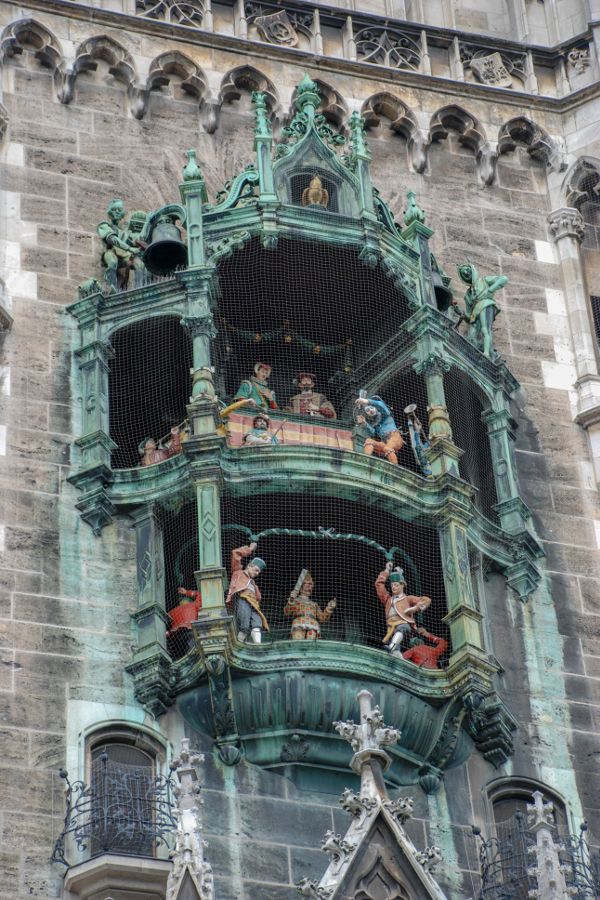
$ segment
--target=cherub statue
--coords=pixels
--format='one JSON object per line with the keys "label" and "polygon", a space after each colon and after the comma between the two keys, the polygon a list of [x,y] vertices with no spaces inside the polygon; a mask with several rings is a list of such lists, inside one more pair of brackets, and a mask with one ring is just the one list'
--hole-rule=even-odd
{"label": "cherub statue", "polygon": [[[406,595],[405,590],[406,584],[402,569],[398,567],[394,568],[393,562],[388,561],[384,570],[380,572],[375,581],[375,588],[378,598],[385,608],[387,631],[382,642],[391,654],[398,650],[403,641],[411,632],[416,634],[417,626],[415,615],[430,607],[431,599],[425,596]],[[387,592],[386,585],[389,578],[391,593]]]}
{"label": "cherub statue", "polygon": [[336,608],[337,602],[335,598],[328,602],[324,610],[321,609],[317,602],[311,599],[312,592],[314,588],[314,579],[308,570],[302,569],[296,584],[289,597],[283,611],[285,616],[293,616],[291,627],[291,639],[296,640],[317,640],[321,634],[320,623],[328,621]]}
{"label": "cherub statue", "polygon": [[[460,279],[469,286],[465,294],[465,312],[458,310],[461,317],[470,324],[468,339],[491,360],[493,356],[492,329],[494,321],[500,310],[494,296],[495,292],[505,286],[508,281],[508,276],[480,276],[473,264],[469,263],[463,263],[457,267]],[[453,304],[457,310],[458,304],[455,300]]]}
{"label": "cherub statue", "polygon": [[125,216],[125,208],[122,200],[116,198],[111,200],[107,209],[108,219],[97,226],[97,232],[103,243],[102,261],[105,267],[104,281],[115,290],[126,290],[129,286],[130,275],[133,270],[133,287],[141,286],[146,269],[141,255],[145,247],[139,236],[144,223],[141,218],[144,214],[139,212],[134,213],[129,224],[123,221]]}

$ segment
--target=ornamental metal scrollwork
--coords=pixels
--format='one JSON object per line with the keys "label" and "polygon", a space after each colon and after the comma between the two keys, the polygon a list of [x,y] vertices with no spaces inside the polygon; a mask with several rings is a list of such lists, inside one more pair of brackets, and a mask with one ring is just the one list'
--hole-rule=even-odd
{"label": "ornamental metal scrollwork", "polygon": [[172,23],[192,27],[200,27],[205,14],[205,7],[202,0],[136,0],[136,13],[142,17],[161,20]]}
{"label": "ornamental metal scrollwork", "polygon": [[382,65],[398,69],[418,70],[420,63],[421,53],[418,45],[412,37],[405,33],[391,29],[369,27],[361,30],[355,36],[356,49],[358,57],[364,62]]}

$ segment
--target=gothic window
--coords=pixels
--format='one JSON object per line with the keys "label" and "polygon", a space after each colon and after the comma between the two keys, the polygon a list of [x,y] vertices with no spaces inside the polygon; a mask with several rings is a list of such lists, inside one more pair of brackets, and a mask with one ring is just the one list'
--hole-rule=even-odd
{"label": "gothic window", "polygon": [[112,335],[111,340],[114,356],[110,363],[109,380],[109,399],[110,437],[117,445],[112,454],[113,468],[137,467],[140,461],[139,445],[147,438],[169,441],[171,427],[183,422],[186,412],[185,406],[190,394],[191,340],[176,316],[160,316],[136,323],[121,329]]}
{"label": "gothic window", "polygon": [[92,735],[88,743],[88,780],[91,800],[90,819],[91,830],[90,851],[92,856],[107,852],[150,857],[156,854],[154,832],[156,809],[154,799],[157,780],[158,754],[156,746],[143,735],[138,735],[129,729],[110,729]]}
{"label": "gothic window", "polygon": [[590,300],[593,318],[596,339],[598,344],[600,345],[600,296],[596,295],[591,295]]}
{"label": "gothic window", "polygon": [[581,159],[575,166],[569,179],[567,189],[567,203],[579,210],[586,225],[583,243],[583,249],[600,250],[600,163],[593,159]]}

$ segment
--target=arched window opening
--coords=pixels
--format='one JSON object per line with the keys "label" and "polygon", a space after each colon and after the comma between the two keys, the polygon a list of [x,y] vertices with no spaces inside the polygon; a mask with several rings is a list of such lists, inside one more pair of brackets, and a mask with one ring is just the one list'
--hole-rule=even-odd
{"label": "arched window opening", "polygon": [[251,377],[256,362],[263,362],[272,367],[269,386],[275,393],[277,405],[282,409],[297,391],[294,379],[302,371],[314,374],[317,390],[327,395],[341,420],[351,421],[352,399],[356,392],[353,376],[380,350],[383,362],[397,348],[392,345],[400,324],[410,315],[407,300],[380,268],[370,269],[360,261],[356,250],[317,242],[280,239],[275,249],[265,250],[254,240],[221,264],[219,272],[220,299],[217,312],[217,324],[220,332],[215,354],[215,362],[219,379],[219,396],[233,398],[243,380]]}
{"label": "arched window opening", "polygon": [[89,841],[90,854],[115,853],[146,857],[156,856],[160,832],[165,823],[164,817],[171,818],[168,788],[165,780],[160,778],[158,771],[160,751],[158,745],[145,735],[127,728],[109,728],[93,734],[88,740],[88,780],[90,795],[89,821],[84,825]]}
{"label": "arched window opening", "polygon": [[494,477],[494,468],[486,425],[482,418],[484,407],[481,392],[473,382],[460,370],[453,368],[445,377],[445,389],[447,405],[453,434],[454,443],[464,451],[459,463],[461,476],[476,488],[475,505],[492,522],[498,522],[498,516],[494,506],[498,502]]}
{"label": "arched window opening", "polygon": [[139,465],[141,458],[140,449],[148,439],[168,444],[171,428],[184,422],[190,390],[190,370],[192,362],[191,339],[175,316],[161,316],[132,324],[116,332],[111,339],[114,355],[110,364],[109,383],[110,436],[117,446],[112,455],[112,468],[127,468]]}
{"label": "arched window opening", "polygon": [[[263,642],[279,640],[336,640],[383,650],[389,621],[375,582],[386,566],[385,552],[394,549],[393,562],[403,573],[406,595],[431,598],[431,605],[416,616],[417,626],[448,643],[440,646],[439,666],[445,661],[449,647],[449,632],[442,620],[447,610],[438,536],[435,530],[422,524],[416,516],[410,521],[401,521],[384,509],[384,503],[376,498],[367,503],[321,496],[317,487],[295,495],[280,493],[225,498],[223,504],[223,559],[229,576],[231,551],[249,543],[249,533],[261,535],[256,552],[267,564],[257,581],[262,595],[261,607],[269,625],[269,632],[263,634]],[[309,600],[317,605],[303,622],[303,612],[290,597],[300,583],[304,572],[309,573],[311,584]],[[414,630],[403,638],[399,655],[417,644],[435,645],[433,640]],[[327,605],[335,599],[335,609]]]}

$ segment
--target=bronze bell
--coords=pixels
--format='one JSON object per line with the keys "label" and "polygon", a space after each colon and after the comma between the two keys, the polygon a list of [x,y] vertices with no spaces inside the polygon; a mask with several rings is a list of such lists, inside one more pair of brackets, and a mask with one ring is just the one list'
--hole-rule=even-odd
{"label": "bronze bell", "polygon": [[151,241],[144,253],[144,264],[151,273],[157,275],[168,275],[178,267],[187,265],[187,249],[182,240],[180,231],[171,217],[161,216],[153,227]]}
{"label": "bronze bell", "polygon": [[432,271],[432,283],[437,304],[438,309],[443,312],[447,310],[451,304],[453,299],[453,294],[449,287],[446,286],[439,271],[434,268]]}

